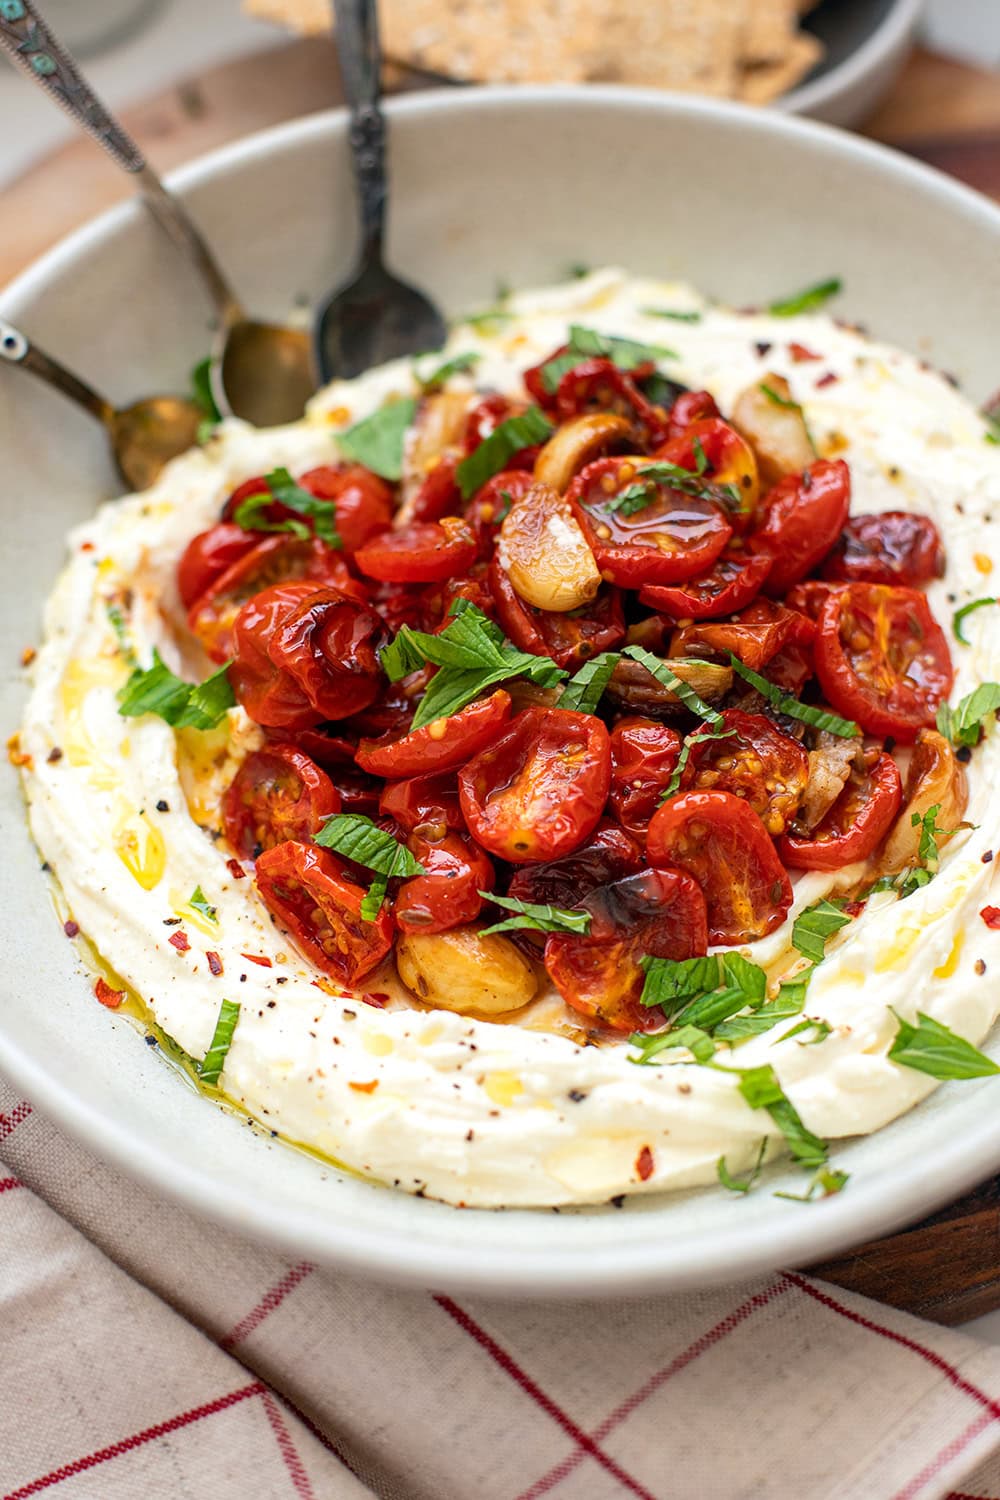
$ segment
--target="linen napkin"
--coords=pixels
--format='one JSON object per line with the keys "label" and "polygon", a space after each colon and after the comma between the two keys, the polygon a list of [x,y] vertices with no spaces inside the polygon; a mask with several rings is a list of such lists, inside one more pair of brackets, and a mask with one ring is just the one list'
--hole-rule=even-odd
{"label": "linen napkin", "polygon": [[0,1078],[0,1493],[9,1500],[53,1492],[53,1500],[285,1500],[541,1500],[689,1500],[966,1500],[1000,1496],[1000,1350],[791,1272],[708,1292],[630,1300],[560,1303],[514,1303],[390,1289],[291,1260],[194,1217],[119,1175],[61,1133]]}

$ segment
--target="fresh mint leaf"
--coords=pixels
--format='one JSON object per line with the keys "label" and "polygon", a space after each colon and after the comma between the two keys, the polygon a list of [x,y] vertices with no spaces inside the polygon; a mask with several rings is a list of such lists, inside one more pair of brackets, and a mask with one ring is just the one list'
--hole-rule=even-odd
{"label": "fresh mint leaf", "polygon": [[590,714],[594,714],[621,657],[619,652],[605,652],[597,655],[583,665],[563,687],[558,703],[561,709]]}
{"label": "fresh mint leaf", "polygon": [[511,918],[500,922],[486,929],[487,933],[518,930],[588,934],[592,917],[589,912],[564,908],[551,905],[525,902],[518,899],[480,891],[482,898],[516,914]]}
{"label": "fresh mint leaf", "polygon": [[273,497],[268,493],[261,493],[245,498],[237,507],[233,514],[233,521],[245,530],[250,530],[271,533],[289,533],[301,540],[307,540],[310,535],[310,528],[303,522],[290,517],[275,521],[269,520],[267,514],[273,503]]}
{"label": "fresh mint leaf", "polygon": [[715,955],[681,960],[664,959],[644,956],[640,961],[646,976],[640,1002],[647,1007],[660,1006],[669,1014],[678,1004],[715,989],[721,984],[721,960]]}
{"label": "fresh mint leaf", "polygon": [[712,725],[723,723],[722,714],[705,702],[688,684],[675,674],[667,662],[638,646],[627,646],[623,654],[638,662],[694,714]]}
{"label": "fresh mint leaf", "polygon": [[803,704],[779,687],[746,665],[731,650],[728,654],[734,671],[757,690],[781,713],[817,728],[844,738],[856,738],[862,733],[858,724],[827,711]]}
{"label": "fresh mint leaf", "polygon": [[630,1036],[629,1043],[637,1049],[638,1056],[628,1055],[627,1060],[638,1065],[650,1065],[662,1051],[678,1048],[685,1048],[690,1051],[696,1062],[703,1064],[709,1062],[717,1050],[714,1041],[706,1032],[695,1026],[688,1025],[653,1034],[635,1033]]}
{"label": "fresh mint leaf", "polygon": [[199,883],[195,888],[187,904],[193,910],[197,912],[210,922],[218,924],[217,908],[208,902]]}
{"label": "fresh mint leaf", "polygon": [[397,481],[402,477],[403,459],[406,435],[416,413],[416,401],[408,398],[388,402],[372,414],[337,436],[336,443],[342,455],[364,466],[374,473],[390,481]]}
{"label": "fresh mint leaf", "polygon": [[769,313],[776,317],[790,317],[816,310],[824,305],[832,298],[841,292],[843,284],[840,278],[829,278],[788,297],[772,302],[768,308]]}
{"label": "fresh mint leaf", "polygon": [[955,746],[973,748],[979,744],[987,722],[991,720],[1000,706],[1000,683],[987,682],[979,685],[954,707],[942,702],[937,711],[936,722],[939,732]]}
{"label": "fresh mint leaf", "polygon": [[767,1136],[761,1140],[756,1160],[747,1172],[736,1175],[729,1173],[724,1156],[717,1160],[717,1176],[720,1183],[729,1190],[744,1194],[748,1193],[756,1183],[762,1170],[767,1147]]}
{"label": "fresh mint leaf", "polygon": [[538,407],[530,406],[521,414],[501,422],[456,468],[455,477],[463,498],[468,500],[494,475],[502,471],[513,457],[524,449],[547,440],[554,430],[553,425]]}
{"label": "fresh mint leaf", "polygon": [[792,944],[802,956],[814,964],[822,962],[825,957],[826,943],[831,936],[853,920],[830,901],[823,899],[803,911],[794,921],[792,931]]}
{"label": "fresh mint leaf", "polygon": [[544,388],[550,394],[554,394],[562,377],[584,359],[597,357],[611,360],[619,369],[628,372],[643,364],[660,360],[677,358],[676,351],[658,345],[648,344],[625,338],[608,335],[577,325],[570,326],[567,352],[550,359],[542,368],[541,377]]}
{"label": "fresh mint leaf", "polygon": [[190,379],[191,398],[201,413],[201,420],[198,426],[196,438],[199,444],[203,444],[211,436],[223,418],[215,400],[211,384],[211,373],[212,361],[209,356],[196,363],[191,372]]}
{"label": "fresh mint leaf", "polygon": [[772,1065],[766,1064],[740,1072],[738,1089],[752,1109],[764,1108],[782,1133],[794,1161],[808,1169],[820,1169],[825,1165],[828,1154],[827,1144],[809,1131],[782,1089]]}
{"label": "fresh mint leaf", "polygon": [[202,1083],[213,1086],[218,1084],[240,1015],[240,1004],[224,998],[221,1005],[214,1032],[209,1048],[198,1068],[199,1077]]}
{"label": "fresh mint leaf", "polygon": [[258,493],[245,498],[235,510],[233,520],[244,529],[272,532],[289,532],[303,539],[309,537],[310,529],[305,523],[288,517],[275,522],[268,521],[266,513],[272,503],[278,503],[294,511],[311,523],[311,529],[318,538],[338,549],[343,545],[336,526],[336,511],[334,502],[316,498],[298,484],[283,466],[266,475],[263,481],[265,488]]}
{"label": "fresh mint leaf", "polygon": [[387,893],[387,877],[377,874],[360,904],[360,915],[363,921],[372,922],[377,920]]}
{"label": "fresh mint leaf", "polygon": [[118,696],[119,714],[125,717],[137,717],[152,712],[176,729],[190,727],[204,730],[215,728],[236,701],[228,677],[229,662],[225,664],[201,684],[190,684],[177,677],[163,661],[155,647],[152,665],[147,668],[135,668]]}
{"label": "fresh mint leaf", "polygon": [[818,1193],[824,1198],[840,1193],[849,1180],[849,1174],[841,1170],[825,1166],[820,1168],[803,1194],[793,1194],[785,1192],[775,1192],[775,1197],[798,1202],[812,1202]]}
{"label": "fresh mint leaf", "polygon": [[385,878],[407,878],[426,873],[424,866],[417,861],[408,849],[389,833],[381,829],[366,815],[354,813],[339,813],[327,818],[322,829],[315,836],[314,842],[322,847],[327,848]]}
{"label": "fresh mint leaf", "polygon": [[899,1028],[888,1054],[889,1059],[899,1064],[924,1073],[938,1080],[955,1080],[1000,1074],[1000,1066],[969,1042],[959,1036],[942,1023],[921,1012],[917,1012],[917,1025],[908,1022],[893,1011]]}

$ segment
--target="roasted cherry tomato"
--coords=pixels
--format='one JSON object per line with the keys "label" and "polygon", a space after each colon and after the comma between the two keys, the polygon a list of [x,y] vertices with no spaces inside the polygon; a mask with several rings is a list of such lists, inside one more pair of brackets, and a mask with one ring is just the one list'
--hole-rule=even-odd
{"label": "roasted cherry tomato", "polygon": [[734,945],[751,941],[772,931],[782,924],[793,899],[790,881],[763,823],[746,801],[725,791],[690,791],[668,800],[653,817],[647,835],[647,856],[653,866],[670,866],[688,871],[697,881],[705,896],[710,941],[715,944]]}
{"label": "roasted cherry tomato", "polygon": [[853,769],[839,797],[810,836],[802,838],[789,834],[781,838],[778,845],[779,852],[786,866],[799,869],[835,870],[871,855],[889,831],[902,803],[902,788],[900,774],[891,755],[881,752],[863,775]]}
{"label": "roasted cherry tomato", "polygon": [[400,736],[390,735],[378,740],[362,740],[358,747],[356,759],[360,769],[390,779],[406,778],[453,769],[463,764],[497,739],[510,717],[511,699],[507,692],[499,688],[490,697],[473,702],[452,716],[434,721]]}
{"label": "roasted cherry tomato", "polygon": [[378,817],[380,809],[381,784],[377,779],[357,770],[345,767],[331,766],[328,773],[341,801],[342,811],[362,814],[373,819]]}
{"label": "roasted cherry tomato", "polygon": [[396,921],[402,932],[442,932],[473,922],[479,915],[484,902],[478,892],[493,890],[495,876],[491,860],[468,836],[457,832],[446,832],[437,838],[415,831],[408,839],[408,847],[427,873],[410,878],[401,886],[394,903]]}
{"label": "roasted cherry tomato", "polygon": [[367,892],[348,878],[342,866],[329,851],[318,846],[288,841],[265,851],[256,862],[255,878],[259,895],[270,912],[287,928],[290,936],[304,956],[326,974],[344,985],[353,986],[382,962],[392,947],[392,918],[386,903],[374,922],[361,918],[361,903]]}
{"label": "roasted cherry tomato", "polygon": [[797,811],[804,795],[809,773],[808,754],[799,743],[779,731],[771,721],[763,716],[730,709],[723,712],[721,723],[716,726],[703,725],[701,732],[713,735],[693,744],[682,782],[685,789],[726,791],[745,800],[761,820],[771,837],[782,834]]}
{"label": "roasted cherry tomato", "polygon": [[680,870],[647,870],[594,891],[576,904],[592,915],[588,935],[551,934],[545,944],[545,967],[568,1006],[618,1031],[651,1030],[662,1023],[662,1016],[641,1006],[640,1000],[645,976],[639,962],[642,955],[680,960],[705,954],[707,943],[705,902],[695,880]]}
{"label": "roasted cherry tomato", "polygon": [[674,633],[670,646],[670,656],[725,655],[730,651],[753,670],[761,670],[787,645],[809,646],[815,638],[817,628],[807,616],[767,599],[759,598],[727,621],[696,622]]}
{"label": "roasted cherry tomato", "polygon": [[669,417],[668,438],[675,438],[681,436],[696,422],[720,416],[716,402],[708,391],[685,391],[678,396],[670,410]]}
{"label": "roasted cherry tomato", "polygon": [[794,608],[816,622],[823,604],[832,593],[837,592],[843,585],[822,580],[809,578],[794,585],[785,597],[784,602],[789,608]]}
{"label": "roasted cherry tomato", "polygon": [[757,462],[753,449],[736,429],[716,416],[690,422],[678,436],[670,437],[653,455],[654,461],[666,461],[699,476],[714,485],[728,487],[733,495],[726,514],[734,528],[742,533],[748,529],[757,508],[760,490]]}
{"label": "roasted cherry tomato", "polygon": [[856,582],[831,595],[820,609],[815,655],[817,673],[825,696],[837,712],[858,722],[867,733],[892,736],[907,743],[914,739],[919,728],[933,725],[937,708],[952,689],[953,673],[947,641],[922,593],[910,589]]}
{"label": "roasted cherry tomato", "polygon": [[309,581],[315,585],[325,584],[363,602],[363,589],[351,576],[343,558],[325,543],[316,539],[302,540],[287,534],[278,534],[258,541],[212,582],[190,609],[188,619],[190,627],[212,660],[223,662],[233,655],[235,620],[244,604],[262,591],[274,585],[289,582]]}
{"label": "roasted cherry tomato", "polygon": [[465,519],[476,538],[480,557],[488,560],[492,553],[498,531],[512,505],[522,498],[534,485],[533,476],[528,471],[513,469],[497,473],[481,487],[465,511]]}
{"label": "roasted cherry tomato", "polygon": [[275,585],[254,596],[240,611],[234,625],[234,658],[230,679],[237,697],[250,716],[258,723],[286,729],[306,729],[325,720],[343,719],[373,702],[383,681],[377,652],[389,639],[381,618],[335,590],[299,583]]}
{"label": "roasted cherry tomato", "polygon": [[823,577],[829,580],[903,585],[913,587],[943,575],[945,563],[944,550],[939,532],[930,518],[905,512],[891,511],[878,514],[856,515],[848,519],[838,540],[823,565]]}
{"label": "roasted cherry tomato", "polygon": [[447,831],[465,831],[465,824],[459,804],[457,784],[454,773],[444,772],[417,776],[387,784],[382,791],[379,807],[382,814],[392,818],[409,834],[419,830],[431,838],[437,830],[440,837]]}
{"label": "roasted cherry tomato", "polygon": [[549,904],[569,909],[597,887],[607,885],[639,872],[644,864],[638,843],[615,823],[602,821],[590,839],[572,853],[542,864],[520,866],[515,869],[507,893],[516,899],[536,904]]}
{"label": "roasted cherry tomato", "polygon": [[177,575],[178,589],[183,606],[189,610],[214,582],[223,573],[260,542],[260,535],[232,523],[220,523],[194,537],[184,552],[178,565]]}
{"label": "roasted cherry tomato", "polygon": [[851,493],[850,471],[844,460],[818,460],[799,475],[789,475],[778,483],[764,498],[762,523],[750,540],[751,551],[773,557],[773,564],[765,585],[767,592],[775,596],[781,596],[820,563],[835,544],[848,518]]}
{"label": "roasted cherry tomato", "polygon": [[758,594],[771,567],[771,558],[764,556],[751,556],[740,552],[728,551],[723,553],[707,573],[677,586],[648,586],[640,590],[640,602],[657,611],[677,619],[703,620],[731,615],[749,604]]}
{"label": "roasted cherry tomato", "polygon": [[471,760],[459,774],[460,803],[470,831],[488,851],[512,863],[540,863],[571,852],[584,842],[595,829],[608,795],[611,771],[610,740],[604,724],[594,716],[556,709],[530,708],[519,714],[506,731]]}
{"label": "roasted cherry tomato", "polygon": [[546,365],[569,352],[569,346],[565,344],[555,350],[542,361],[526,370],[523,377],[526,388],[536,403],[547,411],[554,412],[558,384],[550,391],[543,374]]}
{"label": "roasted cherry tomato", "polygon": [[653,371],[652,361],[629,374],[620,369],[610,360],[599,357],[583,359],[560,378],[554,408],[560,424],[585,413],[600,412],[623,416],[631,423],[633,438],[638,447],[648,451],[666,438],[669,420],[665,411],[648,400],[636,385],[636,378]]}
{"label": "roasted cherry tomato", "polygon": [[[289,746],[300,751],[326,770],[348,766],[353,767],[357,741],[353,735],[325,732],[321,726],[292,731],[276,728],[265,729],[268,740],[275,745]],[[336,725],[330,727],[339,731],[343,726]]]}
{"label": "roasted cherry tomato", "polygon": [[649,461],[638,456],[604,458],[587,466],[573,480],[566,494],[605,579],[621,587],[636,588],[651,584],[672,584],[696,577],[710,568],[730,540],[732,529],[721,508],[710,500],[688,496],[672,489],[667,481],[642,479],[642,469]]}
{"label": "roasted cherry tomato", "polygon": [[240,857],[255,859],[262,851],[289,840],[308,843],[321,828],[327,817],[340,811],[341,801],[329,778],[309,756],[289,745],[275,744],[249,754],[222,799],[223,826],[228,841]]}
{"label": "roasted cherry tomato", "polygon": [[462,508],[462,495],[455,478],[455,471],[459,460],[453,455],[443,455],[426,474],[410,505],[409,518],[412,523],[424,523],[435,522],[446,516],[457,514]]}
{"label": "roasted cherry tomato", "polygon": [[436,629],[444,629],[451,621],[451,608],[457,598],[464,598],[473,604],[492,620],[496,614],[496,603],[488,585],[487,565],[481,561],[473,564],[468,574],[451,579],[440,585],[427,586],[424,597],[428,611]]}
{"label": "roasted cherry tomato", "polygon": [[499,556],[495,555],[489,569],[489,580],[498,621],[511,641],[521,649],[537,655],[548,655],[562,668],[574,673],[590,657],[618,647],[626,638],[620,591],[605,585],[591,604],[568,612],[555,612],[539,609],[522,599],[514,589]]}
{"label": "roasted cherry tomato", "polygon": [[650,819],[657,808],[676,768],[680,752],[680,738],[673,729],[646,718],[635,716],[620,719],[611,733],[612,773],[609,806],[622,827],[640,841],[644,841]]}
{"label": "roasted cherry tomato", "polygon": [[445,518],[445,523],[414,524],[393,532],[383,533],[359,549],[355,559],[358,567],[366,576],[388,583],[421,583],[440,582],[466,571],[476,558],[477,546],[471,532],[459,521]]}
{"label": "roasted cherry tomato", "polygon": [[328,465],[315,468],[300,476],[300,486],[317,498],[334,502],[336,527],[345,553],[351,556],[368,540],[391,525],[393,513],[393,490],[379,477],[359,464],[345,465]]}

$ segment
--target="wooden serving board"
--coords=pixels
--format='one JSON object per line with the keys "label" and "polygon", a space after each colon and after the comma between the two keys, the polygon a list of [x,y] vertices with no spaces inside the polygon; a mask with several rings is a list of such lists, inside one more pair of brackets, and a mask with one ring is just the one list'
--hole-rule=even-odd
{"label": "wooden serving board", "polygon": [[[335,55],[330,41],[320,38],[287,43],[195,76],[176,87],[123,112],[124,123],[162,171],[254,131],[340,103]],[[824,1279],[942,1323],[955,1324],[1000,1307],[1000,1176],[911,1229],[865,1245],[811,1269]],[[1000,77],[917,50],[887,102],[865,126],[864,133],[909,152],[1000,200]],[[3,193],[3,233],[0,242],[0,286],[70,230],[130,193],[130,184],[88,140],[81,138],[66,145],[17,181]],[[386,81],[394,89],[422,86],[419,75],[396,72]]]}

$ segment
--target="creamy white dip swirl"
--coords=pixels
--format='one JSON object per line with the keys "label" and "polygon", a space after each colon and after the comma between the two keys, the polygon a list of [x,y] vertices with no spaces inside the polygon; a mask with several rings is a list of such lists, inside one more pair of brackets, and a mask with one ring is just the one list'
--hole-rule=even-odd
{"label": "creamy white dip swirl", "polygon": [[[131,589],[130,642],[144,663],[155,647],[177,669],[175,564],[191,536],[213,524],[229,491],[242,480],[284,464],[294,473],[337,458],[335,432],[377,408],[387,395],[416,393],[411,366],[402,362],[320,393],[302,424],[260,433],[230,421],[207,446],[174,462],[152,491],[105,505],[70,537],[71,560],[51,597],[20,743],[33,760],[26,779],[33,836],[56,873],[71,916],[171,1038],[195,1058],[205,1055],[223,997],[240,1002],[241,1015],[220,1083],[226,1097],[281,1135],[400,1188],[471,1206],[583,1204],[712,1181],[721,1155],[734,1172],[751,1161],[763,1136],[781,1139],[769,1116],[746,1105],[732,1076],[666,1053],[660,1066],[635,1066],[625,1043],[585,1048],[558,1034],[419,1009],[380,1009],[322,987],[255,897],[251,878],[234,879],[227,852],[192,816],[181,780],[177,736],[160,718],[122,719],[115,696],[126,675],[106,603]],[[1000,579],[1000,448],[984,441],[982,423],[965,398],[916,360],[816,314],[780,320],[708,306],[688,288],[605,271],[567,285],[514,295],[494,330],[456,326],[444,355],[477,351],[476,386],[520,392],[522,371],[564,342],[569,322],[672,347],[664,372],[714,394],[723,412],[765,370],[785,374],[822,451],[842,453],[852,467],[853,513],[899,508],[933,516],[948,547],[948,574],[929,589],[931,606],[945,629],[956,606],[996,590]],[[833,1028],[821,1043],[781,1038],[794,1019],[720,1057],[743,1068],[769,1061],[807,1127],[830,1139],[872,1132],[916,1104],[937,1085],[930,1077],[887,1060],[897,1020],[923,1010],[974,1043],[983,1040],[1000,1010],[1000,934],[981,921],[998,862],[983,860],[1000,842],[1000,738],[994,725],[969,766],[971,830],[949,842],[937,878],[903,902],[882,894],[831,943],[807,993],[805,1012]],[[238,709],[218,732],[183,731],[183,760],[196,768],[193,811],[202,822],[258,732]],[[953,642],[956,701],[982,680],[1000,680],[1000,610],[982,609],[965,621],[971,648]],[[778,969],[790,943],[791,916],[783,928],[744,952]],[[800,879],[792,916],[853,873]],[[697,323],[655,319],[645,308],[700,311]],[[197,885],[218,914],[214,924],[187,904]],[[823,357],[797,364],[788,347],[793,339]],[[636,1162],[647,1146],[653,1171],[641,1181]],[[182,953],[168,939],[182,929],[191,946]]]}

